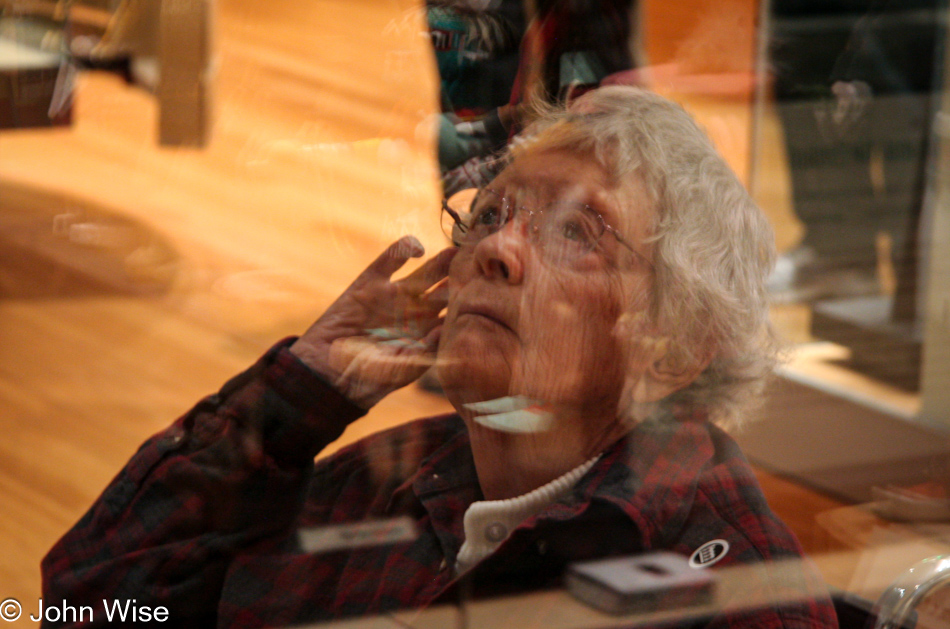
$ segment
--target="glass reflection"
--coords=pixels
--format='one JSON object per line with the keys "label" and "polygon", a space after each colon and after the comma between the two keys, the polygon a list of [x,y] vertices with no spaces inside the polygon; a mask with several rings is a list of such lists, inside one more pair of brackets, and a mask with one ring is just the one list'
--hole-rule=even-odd
{"label": "glass reflection", "polygon": [[[916,389],[924,302],[929,235],[929,128],[937,110],[945,9],[930,2],[629,1],[389,0],[385,3],[101,0],[4,1],[0,43],[25,16],[55,26],[38,41],[74,83],[54,130],[31,125],[0,132],[0,315],[8,330],[0,339],[0,497],[9,508],[0,592],[55,623],[87,605],[101,621],[134,593],[136,612],[181,626],[283,626],[319,621],[411,626],[776,625],[805,617],[811,626],[864,625],[873,600],[914,561],[946,552],[947,438],[914,423],[927,392]],[[883,336],[861,322],[840,336],[833,328],[857,304],[889,324]],[[794,345],[777,378],[770,318]],[[936,596],[920,608],[919,627],[942,613]],[[477,189],[502,200],[468,215]],[[773,271],[772,229],[783,253]]]}

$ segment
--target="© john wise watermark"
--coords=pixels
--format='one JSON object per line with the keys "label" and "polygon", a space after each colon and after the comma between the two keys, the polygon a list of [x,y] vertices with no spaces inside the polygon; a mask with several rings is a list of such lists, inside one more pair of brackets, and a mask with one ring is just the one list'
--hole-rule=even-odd
{"label": "\u00a9 john wise watermark", "polygon": [[22,608],[20,604],[16,599],[9,598],[4,600],[0,604],[0,619],[9,622],[15,621],[22,615]]}
{"label": "\u00a9 john wise watermark", "polygon": [[[135,623],[166,622],[169,617],[169,610],[163,606],[147,606],[138,604],[135,599],[102,599],[100,608],[88,605],[76,606],[63,601],[55,605],[47,605],[39,598],[35,611],[28,614],[29,621],[38,622],[44,621],[53,622],[93,622],[97,620],[124,624]],[[0,602],[0,620],[12,623],[21,617],[23,610],[19,600],[8,598]]]}

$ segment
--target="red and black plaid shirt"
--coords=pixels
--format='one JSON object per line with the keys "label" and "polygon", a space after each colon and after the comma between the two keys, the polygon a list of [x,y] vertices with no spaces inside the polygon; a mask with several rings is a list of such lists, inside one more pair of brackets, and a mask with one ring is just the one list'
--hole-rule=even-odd
{"label": "red and black plaid shirt", "polygon": [[[732,439],[698,416],[645,422],[607,452],[567,496],[517,528],[499,549],[466,575],[466,587],[459,589],[452,565],[463,540],[462,516],[469,505],[481,497],[465,425],[454,415],[418,421],[371,436],[314,465],[314,456],[363,413],[290,354],[284,341],[169,428],[146,442],[83,518],[60,540],[43,561],[44,605],[94,606],[96,624],[105,624],[101,600],[135,599],[138,605],[167,607],[170,618],[161,626],[238,628],[287,625],[455,601],[461,591],[476,596],[557,584],[567,562],[586,558],[668,549],[688,556],[709,540],[727,540],[731,548],[717,567],[801,556],[796,539],[769,510],[749,468]],[[316,554],[301,551],[296,532],[301,528],[393,517],[408,514],[419,533],[413,541]],[[806,563],[800,585],[810,596],[799,603],[706,619],[702,627],[835,627],[833,608]]]}

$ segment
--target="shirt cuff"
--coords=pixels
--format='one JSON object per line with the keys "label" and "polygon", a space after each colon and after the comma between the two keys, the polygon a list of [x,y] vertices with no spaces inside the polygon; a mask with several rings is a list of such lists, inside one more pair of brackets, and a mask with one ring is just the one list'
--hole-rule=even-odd
{"label": "shirt cuff", "polygon": [[366,411],[353,403],[288,349],[297,338],[293,337],[278,342],[252,367],[226,384],[219,393],[225,404],[232,408],[238,417],[246,417],[252,426],[260,427],[263,450],[280,465],[298,466],[311,463],[320,451],[339,437],[350,423],[365,415]]}

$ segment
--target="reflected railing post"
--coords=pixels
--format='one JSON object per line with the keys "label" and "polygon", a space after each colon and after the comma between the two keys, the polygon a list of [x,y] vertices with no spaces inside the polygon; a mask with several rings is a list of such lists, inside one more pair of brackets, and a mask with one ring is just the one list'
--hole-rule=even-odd
{"label": "reflected railing post", "polygon": [[214,0],[161,0],[159,51],[160,79],[157,92],[160,107],[159,140],[162,145],[204,147],[209,140],[212,126],[213,30]]}
{"label": "reflected railing post", "polygon": [[910,615],[927,594],[941,586],[950,584],[950,555],[938,555],[924,560],[914,565],[896,580],[883,594],[875,607],[876,624],[874,629],[897,629],[904,626]]}

